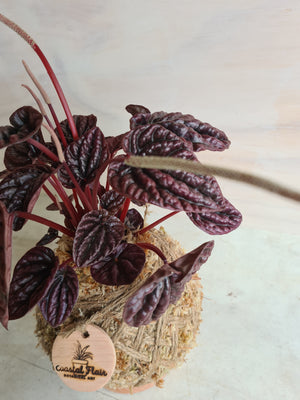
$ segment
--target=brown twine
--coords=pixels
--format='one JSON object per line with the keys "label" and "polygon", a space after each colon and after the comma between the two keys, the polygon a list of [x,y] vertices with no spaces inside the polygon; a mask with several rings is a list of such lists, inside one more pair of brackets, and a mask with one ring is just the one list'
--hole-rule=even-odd
{"label": "brown twine", "polygon": [[[141,276],[130,286],[111,287],[97,284],[89,275],[89,268],[77,269],[80,286],[79,298],[70,316],[63,325],[55,329],[48,325],[37,309],[37,324],[36,333],[39,343],[50,357],[53,343],[57,334],[69,335],[76,330],[84,332],[86,324],[93,323],[104,329],[111,338],[115,346],[117,359],[115,371],[110,381],[106,387],[110,389],[130,389],[153,382],[160,386],[163,378],[170,369],[182,364],[188,351],[196,345],[195,341],[201,318],[201,312],[202,292],[199,278],[189,282],[181,298],[176,305],[170,306],[166,313],[157,321],[145,326],[138,328],[128,326],[122,319],[122,314],[125,302],[155,270],[161,266],[161,260],[156,254],[150,251],[146,251],[146,264]],[[158,230],[152,230],[143,235],[142,241],[148,241],[160,248],[170,261],[180,257],[183,253],[179,243],[170,238],[162,228]],[[72,240],[65,237],[58,243],[57,254],[61,262],[69,258],[72,246]],[[126,239],[134,243],[134,237]]]}

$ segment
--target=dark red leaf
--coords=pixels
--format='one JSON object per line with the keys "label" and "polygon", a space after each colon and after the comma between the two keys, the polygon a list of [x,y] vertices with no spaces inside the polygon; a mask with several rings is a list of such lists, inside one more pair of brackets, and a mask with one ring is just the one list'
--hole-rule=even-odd
{"label": "dark red leaf", "polygon": [[11,270],[12,246],[12,219],[9,215],[3,203],[0,200],[0,321],[7,330],[8,318],[8,300],[10,280]]}
{"label": "dark red leaf", "polygon": [[34,247],[25,254],[18,262],[15,267],[10,287],[9,298],[9,319],[12,320],[19,319],[34,307],[46,293],[54,277],[58,267],[57,259],[54,253],[51,249],[44,247]]}
{"label": "dark red leaf", "polygon": [[142,106],[134,106],[130,105],[128,110],[133,116],[130,121],[131,130],[143,125],[158,124],[169,130],[178,136],[192,143],[194,151],[208,150],[215,151],[222,151],[226,149],[230,146],[230,142],[225,133],[209,124],[196,119],[191,115],[178,112],[175,113],[157,112],[151,114],[150,111]]}
{"label": "dark red leaf", "polygon": [[222,202],[224,198],[217,182],[214,177],[197,175],[182,171],[167,171],[152,169],[133,168],[124,164],[125,156],[117,156],[110,164],[108,172],[109,181],[114,190],[133,200],[143,204],[150,203],[167,209],[190,212],[200,212],[205,209],[220,210]]}
{"label": "dark red leaf", "polygon": [[131,114],[134,116],[134,115],[139,114],[149,114],[150,112],[150,110],[143,106],[139,105],[136,105],[130,104],[126,106],[126,110]]}
{"label": "dark red leaf", "polygon": [[[73,115],[73,118],[77,131],[79,137],[83,136],[86,132],[92,128],[96,127],[97,119],[97,117],[92,114],[87,116],[79,115]],[[68,144],[72,143],[74,141],[73,138],[71,130],[69,126],[68,120],[67,119],[59,123],[61,127],[65,137]],[[57,134],[58,133],[56,128],[55,130]]]}
{"label": "dark red leaf", "polygon": [[141,214],[135,209],[129,209],[127,213],[124,221],[125,227],[132,231],[135,231],[139,229],[143,228],[144,224],[144,220]]}
{"label": "dark red leaf", "polygon": [[0,148],[15,144],[15,143],[25,141],[30,137],[36,134],[40,129],[42,123],[43,117],[41,113],[30,106],[24,106],[15,111],[10,117],[10,122],[12,126],[4,126],[0,127]]}
{"label": "dark red leaf", "polygon": [[199,213],[187,213],[188,216],[195,225],[207,233],[214,235],[226,234],[232,231],[237,228],[240,224],[242,220],[242,214],[227,200],[225,198],[222,204],[223,208],[222,211],[215,211],[205,210]]}
{"label": "dark red leaf", "polygon": [[[108,150],[103,133],[101,132],[99,128],[95,127],[84,133],[84,135],[77,141],[70,144],[65,151],[65,157],[66,161],[78,183],[82,186],[84,186],[92,181],[95,177],[95,175],[99,167],[101,167],[108,158],[109,155]],[[74,188],[74,185],[65,168],[63,166],[58,172],[58,177],[66,188]]]}
{"label": "dark red leaf", "polygon": [[125,138],[126,133],[116,136],[113,136],[105,137],[106,143],[108,147],[109,153],[112,155],[114,155],[117,151],[122,149],[122,143],[124,136]]}
{"label": "dark red leaf", "polygon": [[[50,167],[39,165],[29,165],[14,170],[5,175],[4,179],[0,182],[0,201],[3,201],[9,213],[16,211],[27,211],[31,209],[37,199],[39,190],[43,183],[50,175],[53,171]],[[25,222],[23,218],[14,217],[13,228],[16,231],[21,229]]]}
{"label": "dark red leaf", "polygon": [[88,266],[97,263],[114,251],[115,247],[121,242],[124,232],[124,226],[118,218],[109,214],[106,210],[93,210],[83,216],[83,217],[79,223],[76,231],[73,246],[73,257],[78,267]]}
{"label": "dark red leaf", "polygon": [[123,318],[128,325],[138,327],[142,325],[146,325],[152,321],[157,319],[167,310],[170,300],[170,290],[169,277],[174,271],[166,264],[159,269],[152,275],[145,282],[127,301],[124,307]]}
{"label": "dark red leaf", "polygon": [[109,190],[101,196],[100,202],[100,206],[104,209],[106,209],[109,213],[114,214],[116,214],[124,202],[126,198],[113,190]]}
{"label": "dark red leaf", "polygon": [[94,279],[101,284],[118,286],[131,284],[141,272],[145,262],[145,253],[141,248],[134,244],[130,244],[123,242],[108,256],[103,259],[99,263],[95,264],[91,267],[91,274]]}
{"label": "dark red leaf", "polygon": [[173,271],[178,271],[170,276],[171,293],[170,302],[174,304],[178,301],[181,295],[184,290],[185,285],[207,260],[211,254],[212,250],[214,246],[214,241],[213,241],[202,244],[202,245],[169,264]]}
{"label": "dark red leaf", "polygon": [[77,300],[79,288],[78,279],[76,273],[71,266],[65,265],[58,270],[44,298],[39,303],[41,311],[44,317],[51,326],[55,327],[63,323],[70,314]]}
{"label": "dark red leaf", "polygon": [[49,227],[48,231],[41,239],[36,245],[37,246],[44,246],[50,243],[58,237],[58,232],[56,229]]}
{"label": "dark red leaf", "polygon": [[133,130],[127,133],[123,140],[123,149],[127,154],[140,155],[140,156],[147,155],[152,156],[156,155],[160,156],[177,157],[196,160],[193,152],[192,145],[187,141],[179,137],[170,131],[159,125],[147,125],[145,126],[140,126]]}

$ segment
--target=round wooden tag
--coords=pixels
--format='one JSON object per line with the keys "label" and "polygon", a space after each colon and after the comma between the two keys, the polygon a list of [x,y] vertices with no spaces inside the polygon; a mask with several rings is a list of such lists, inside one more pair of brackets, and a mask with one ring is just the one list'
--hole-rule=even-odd
{"label": "round wooden tag", "polygon": [[89,392],[95,391],[103,387],[110,379],[114,371],[116,360],[115,348],[109,336],[102,329],[95,325],[89,324],[81,331],[75,331],[67,337],[60,335],[54,341],[52,352],[52,361],[54,369],[65,384],[76,391]]}

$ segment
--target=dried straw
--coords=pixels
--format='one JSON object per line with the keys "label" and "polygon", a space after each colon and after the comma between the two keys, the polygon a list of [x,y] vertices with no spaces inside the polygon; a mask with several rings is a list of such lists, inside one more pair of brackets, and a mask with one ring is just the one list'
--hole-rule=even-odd
{"label": "dried straw", "polygon": [[[157,386],[161,386],[163,382],[163,377],[172,369],[183,363],[187,353],[196,343],[196,336],[201,319],[201,308],[202,296],[200,280],[196,275],[186,286],[185,291],[176,305],[170,306],[166,313],[157,321],[139,328],[129,327],[122,319],[124,304],[131,295],[155,270],[161,266],[161,260],[151,251],[146,251],[146,264],[142,275],[131,286],[112,287],[98,284],[90,277],[88,268],[77,269],[80,282],[80,291],[78,300],[70,317],[59,327],[55,329],[48,325],[38,309],[36,314],[37,318],[36,334],[39,343],[50,357],[53,343],[58,334],[69,335],[75,330],[84,328],[87,323],[93,323],[104,329],[111,338],[115,346],[117,359],[115,372],[106,387],[113,390],[118,389],[131,389],[145,385],[154,381]],[[178,242],[170,238],[162,228],[158,230],[151,230],[137,240],[150,242],[161,249],[170,261],[182,256],[183,251]],[[73,242],[64,238],[58,244],[57,254],[62,262],[69,258]],[[135,242],[134,237],[130,237],[128,241]]]}

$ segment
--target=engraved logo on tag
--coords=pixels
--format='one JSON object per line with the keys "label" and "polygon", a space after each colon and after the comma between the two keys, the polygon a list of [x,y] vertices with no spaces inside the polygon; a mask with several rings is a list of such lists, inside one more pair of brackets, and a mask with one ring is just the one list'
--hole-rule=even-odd
{"label": "engraved logo on tag", "polygon": [[90,324],[86,326],[84,330],[74,332],[66,337],[59,335],[54,342],[52,352],[52,360],[54,369],[66,385],[75,390],[88,392],[97,390],[103,387],[110,379],[114,370],[116,359],[114,346],[109,336],[99,327]]}

